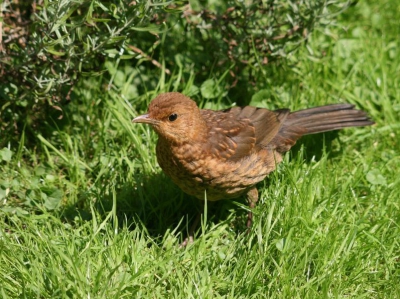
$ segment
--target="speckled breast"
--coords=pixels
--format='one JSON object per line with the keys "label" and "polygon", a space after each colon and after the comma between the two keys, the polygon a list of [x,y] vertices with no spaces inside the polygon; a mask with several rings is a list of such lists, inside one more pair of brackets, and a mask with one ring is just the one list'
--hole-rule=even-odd
{"label": "speckled breast", "polygon": [[271,162],[267,150],[260,152],[254,153],[238,161],[225,161],[201,151],[201,147],[196,147],[191,144],[183,144],[179,146],[171,146],[159,138],[156,149],[158,162],[163,171],[186,193],[202,200],[206,198],[207,200],[214,201],[224,199],[236,198],[244,194],[254,185],[264,179],[267,174],[273,170],[274,165],[271,170]]}

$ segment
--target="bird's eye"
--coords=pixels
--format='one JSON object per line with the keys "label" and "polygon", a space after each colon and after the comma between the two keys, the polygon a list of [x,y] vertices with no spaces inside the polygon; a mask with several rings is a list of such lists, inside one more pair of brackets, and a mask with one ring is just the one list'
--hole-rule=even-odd
{"label": "bird's eye", "polygon": [[174,121],[177,119],[178,115],[174,113],[172,114],[168,117],[169,121],[173,122]]}

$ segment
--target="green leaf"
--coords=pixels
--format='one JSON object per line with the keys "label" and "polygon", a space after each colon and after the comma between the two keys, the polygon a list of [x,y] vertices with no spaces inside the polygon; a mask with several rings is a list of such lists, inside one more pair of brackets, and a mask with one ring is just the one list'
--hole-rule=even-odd
{"label": "green leaf", "polygon": [[376,185],[383,185],[383,186],[387,185],[387,183],[386,178],[382,175],[378,169],[373,169],[367,173],[366,178],[371,184]]}
{"label": "green leaf", "polygon": [[271,96],[271,92],[270,91],[266,89],[262,89],[253,95],[252,97],[249,105],[254,106],[265,106],[265,103],[269,100]]}
{"label": "green leaf", "polygon": [[285,245],[286,242],[285,238],[284,238],[277,240],[276,244],[275,244],[277,249],[282,252],[283,252]]}
{"label": "green leaf", "polygon": [[12,151],[7,148],[2,148],[4,149],[0,150],[0,156],[2,160],[8,162],[10,161],[13,154]]}
{"label": "green leaf", "polygon": [[187,90],[185,92],[186,95],[190,97],[191,97],[198,94],[199,93],[199,89],[198,87],[194,85],[190,85],[190,86],[188,89],[186,86]]}
{"label": "green leaf", "polygon": [[214,79],[208,79],[202,84],[200,90],[203,97],[207,99],[210,99],[218,97],[221,93],[222,91],[218,84],[217,83]]}
{"label": "green leaf", "polygon": [[64,52],[58,51],[53,48],[49,47],[44,49],[51,54],[58,56],[63,56],[67,54]]}
{"label": "green leaf", "polygon": [[7,190],[0,187],[0,200],[6,197],[7,195]]}
{"label": "green leaf", "polygon": [[22,216],[30,214],[29,213],[29,212],[19,207],[7,206],[3,206],[5,207],[1,207],[0,210],[5,213],[10,213],[14,214],[18,216]]}
{"label": "green leaf", "polygon": [[44,205],[47,209],[52,210],[56,209],[60,205],[63,195],[62,191],[58,189],[55,189],[45,200],[45,201]]}

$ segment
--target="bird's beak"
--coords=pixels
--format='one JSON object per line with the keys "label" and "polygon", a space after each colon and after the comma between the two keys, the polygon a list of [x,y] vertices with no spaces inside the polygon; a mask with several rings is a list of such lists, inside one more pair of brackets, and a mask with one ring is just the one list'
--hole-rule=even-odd
{"label": "bird's beak", "polygon": [[143,114],[145,115],[141,115],[137,117],[132,120],[133,123],[146,123],[150,124],[154,123],[154,120],[151,118],[150,118],[148,114]]}

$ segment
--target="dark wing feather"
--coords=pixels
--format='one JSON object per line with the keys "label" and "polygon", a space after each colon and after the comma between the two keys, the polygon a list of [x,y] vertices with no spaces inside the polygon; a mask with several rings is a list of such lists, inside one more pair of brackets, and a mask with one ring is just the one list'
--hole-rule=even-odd
{"label": "dark wing feather", "polygon": [[348,104],[332,104],[293,112],[288,115],[278,133],[272,141],[270,146],[280,152],[288,151],[302,135],[312,134],[342,129],[348,127],[366,126],[374,124],[364,111],[354,109],[354,105]]}

